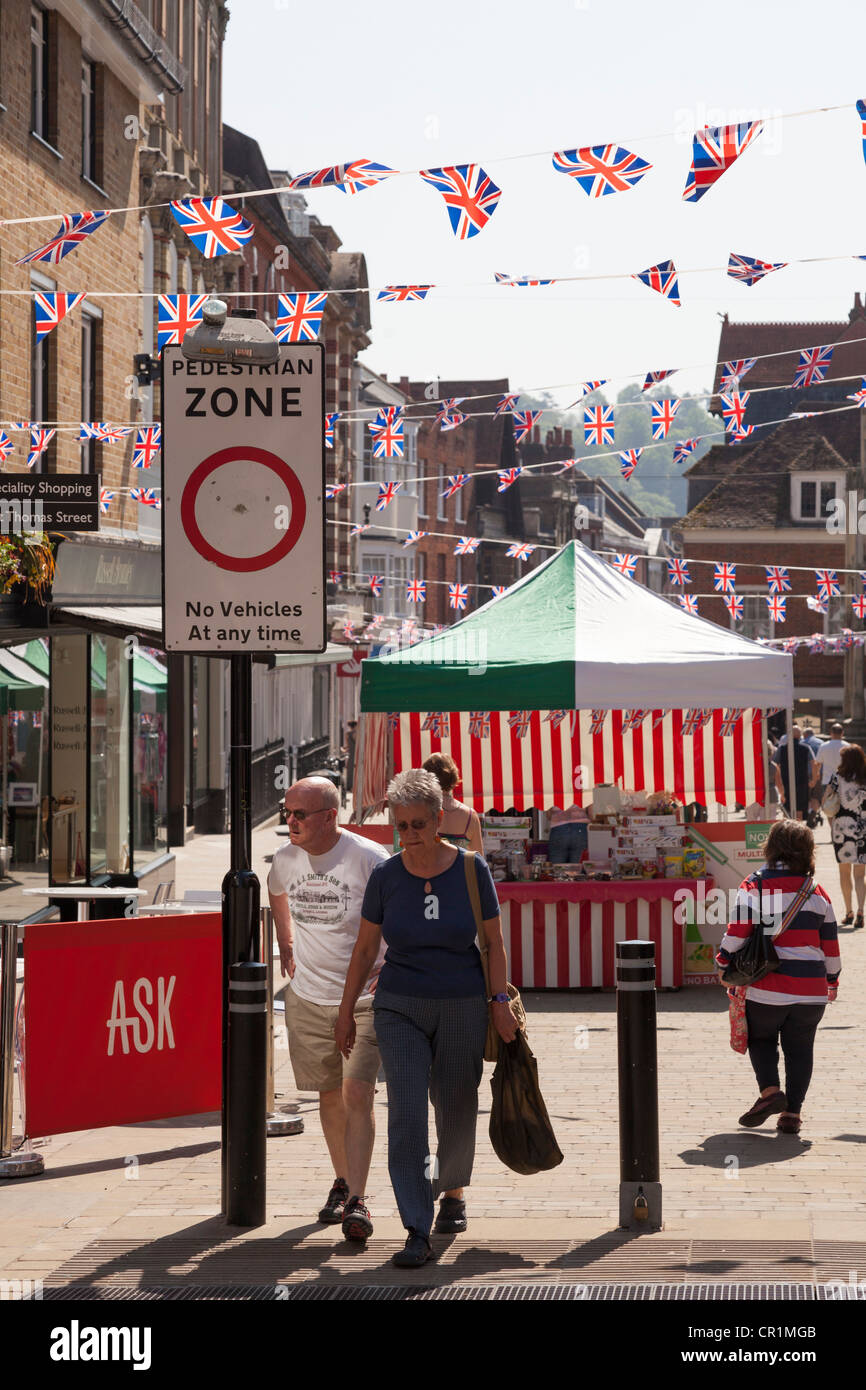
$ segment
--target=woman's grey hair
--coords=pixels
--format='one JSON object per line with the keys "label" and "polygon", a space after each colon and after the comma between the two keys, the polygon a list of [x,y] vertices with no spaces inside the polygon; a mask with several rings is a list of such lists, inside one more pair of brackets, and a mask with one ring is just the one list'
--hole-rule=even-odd
{"label": "woman's grey hair", "polygon": [[442,789],[438,780],[432,773],[422,769],[410,769],[396,775],[388,785],[386,795],[390,807],[422,803],[428,806],[436,816],[442,808]]}

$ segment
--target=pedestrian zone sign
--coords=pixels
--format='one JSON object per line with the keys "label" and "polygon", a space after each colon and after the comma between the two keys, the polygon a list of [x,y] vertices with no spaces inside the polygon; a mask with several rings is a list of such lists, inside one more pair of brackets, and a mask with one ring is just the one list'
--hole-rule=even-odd
{"label": "pedestrian zone sign", "polygon": [[178,344],[163,351],[163,601],[165,650],[209,654],[324,651],[326,644],[326,612],[324,512],[324,348],[317,344],[281,344],[277,362],[265,365],[185,358]]}

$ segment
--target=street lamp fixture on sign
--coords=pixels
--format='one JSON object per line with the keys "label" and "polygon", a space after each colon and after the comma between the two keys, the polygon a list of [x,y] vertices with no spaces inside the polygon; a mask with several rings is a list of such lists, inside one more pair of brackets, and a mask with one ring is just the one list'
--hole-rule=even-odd
{"label": "street lamp fixture on sign", "polygon": [[250,365],[271,365],[279,359],[279,344],[267,325],[255,319],[228,316],[226,302],[212,297],[206,301],[202,311],[202,322],[185,334],[181,344],[183,356],[192,360],[214,360],[244,363]]}

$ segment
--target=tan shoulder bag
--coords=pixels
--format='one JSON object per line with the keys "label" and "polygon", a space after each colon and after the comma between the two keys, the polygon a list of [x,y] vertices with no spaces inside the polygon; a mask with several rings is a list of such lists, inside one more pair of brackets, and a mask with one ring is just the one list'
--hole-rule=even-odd
{"label": "tan shoulder bag", "polygon": [[[492,993],[490,984],[488,956],[489,947],[484,928],[476,864],[476,852],[466,851],[464,855],[464,866],[469,896],[475,920],[485,984],[486,995],[488,999]],[[492,1013],[489,1013],[487,1035],[484,1053],[484,1061],[498,1062],[501,1039],[493,1021]],[[509,981],[505,986],[509,997],[509,1005],[521,1032],[526,1035],[526,1016],[519,992]]]}

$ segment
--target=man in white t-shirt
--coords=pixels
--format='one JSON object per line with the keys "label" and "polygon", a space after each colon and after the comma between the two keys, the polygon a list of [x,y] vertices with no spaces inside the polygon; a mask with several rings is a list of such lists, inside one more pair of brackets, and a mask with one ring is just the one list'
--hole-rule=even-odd
{"label": "man in white t-shirt", "polygon": [[842,724],[836,723],[830,727],[830,738],[822,744],[815,758],[811,787],[815,789],[819,804],[828,783],[838,767],[842,751],[850,745],[842,739],[844,731]]}
{"label": "man in white t-shirt", "polygon": [[358,934],[362,900],[373,865],[390,856],[383,846],[338,827],[339,791],[326,777],[308,777],[292,785],[284,798],[291,841],[275,852],[267,882],[283,973],[291,979],[286,994],[286,1022],[292,1066],[298,1089],[318,1091],[322,1127],[336,1175],[319,1221],[341,1224],[346,1239],[364,1241],[374,1230],[364,1198],[374,1139],[373,1099],[380,1062],[373,1024],[372,995],[384,955],[384,945],[355,1009],[357,1041],[348,1060],[342,1057],[333,1035],[349,964]]}

